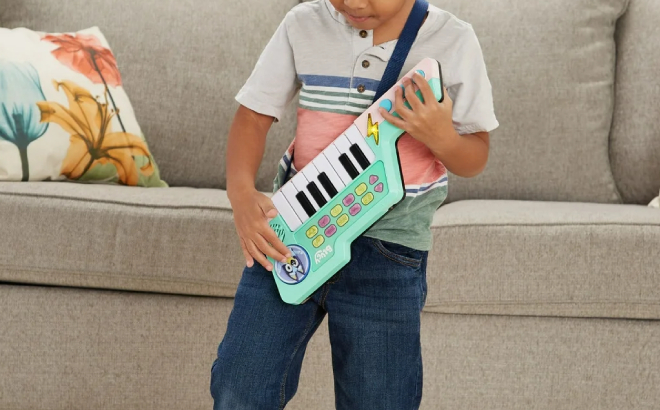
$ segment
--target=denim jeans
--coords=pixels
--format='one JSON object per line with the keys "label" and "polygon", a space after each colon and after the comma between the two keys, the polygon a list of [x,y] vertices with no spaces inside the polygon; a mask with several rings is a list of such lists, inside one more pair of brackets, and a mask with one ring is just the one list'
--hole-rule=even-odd
{"label": "denim jeans", "polygon": [[308,341],[327,314],[331,348],[336,410],[413,410],[419,408],[422,394],[422,363],[420,339],[420,313],[426,299],[426,265],[428,252],[367,237],[359,237],[351,246],[351,261],[301,305],[288,305],[281,300],[272,274],[257,263],[243,272],[223,340],[219,344],[217,357],[212,365],[210,388],[215,410],[282,410],[296,393],[302,363]]}

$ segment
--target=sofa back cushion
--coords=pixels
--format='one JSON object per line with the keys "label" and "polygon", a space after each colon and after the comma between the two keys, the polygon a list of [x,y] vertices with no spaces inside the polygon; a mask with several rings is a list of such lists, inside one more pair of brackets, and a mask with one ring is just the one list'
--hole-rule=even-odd
{"label": "sofa back cushion", "polygon": [[[40,31],[67,32],[97,25],[105,35],[115,54],[128,96],[133,104],[136,115],[160,168],[162,178],[171,185],[225,188],[225,150],[227,133],[237,105],[233,97],[250,73],[257,57],[286,13],[297,4],[297,0],[248,0],[234,1],[184,0],[180,1],[136,0],[91,1],[87,0],[52,1],[47,0],[0,0],[0,26],[8,28],[25,27]],[[293,136],[294,123],[290,114],[287,119],[273,129],[282,136],[269,139],[270,167],[265,164],[259,186],[267,188],[279,156]]]}
{"label": "sofa back cushion", "polygon": [[660,3],[656,0],[631,0],[628,10],[620,20],[617,29],[617,67],[616,100],[611,141],[611,153],[613,173],[623,199],[626,203],[647,204],[658,195],[660,188],[660,49],[657,44],[660,37]]}
{"label": "sofa back cushion", "polygon": [[546,1],[512,0],[504,2],[497,0],[432,0],[432,3],[453,13],[458,17],[472,24],[481,44],[493,89],[495,112],[501,126],[491,134],[491,152],[486,170],[476,178],[466,180],[450,176],[448,200],[479,198],[601,202],[620,202],[613,179],[609,160],[608,141],[612,119],[615,54],[614,32],[616,20],[625,10],[628,0],[562,0]]}

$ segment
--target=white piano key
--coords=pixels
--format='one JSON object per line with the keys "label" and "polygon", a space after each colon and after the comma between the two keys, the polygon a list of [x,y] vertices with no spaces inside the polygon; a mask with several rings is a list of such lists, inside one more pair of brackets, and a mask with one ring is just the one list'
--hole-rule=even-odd
{"label": "white piano key", "polygon": [[345,135],[342,135],[335,139],[333,143],[341,153],[345,153],[353,164],[356,170],[360,173],[363,171],[357,160],[350,151],[350,147],[352,144]]}
{"label": "white piano key", "polygon": [[313,163],[310,163],[302,169],[302,171],[305,177],[309,182],[309,183],[314,182],[317,187],[327,202],[331,199],[325,190],[318,179],[319,171],[314,165]]}
{"label": "white piano key", "polygon": [[312,162],[317,169],[318,169],[319,173],[323,172],[327,175],[335,189],[339,192],[346,186],[342,180],[328,160],[324,155],[318,155]]}
{"label": "white piano key", "polygon": [[302,206],[296,198],[296,194],[299,192],[293,184],[289,181],[284,185],[282,186],[281,191],[286,200],[290,204],[298,218],[302,223],[306,222],[309,218],[308,214],[305,211]]}
{"label": "white piano key", "polygon": [[373,152],[369,146],[367,142],[360,132],[356,125],[352,125],[344,134],[349,141],[353,144],[357,144],[360,148],[369,161],[370,163],[374,163],[376,158],[375,154]]}
{"label": "white piano key", "polygon": [[333,144],[331,144],[322,152],[342,181],[344,186],[348,185],[352,182],[352,178],[348,174],[339,160],[339,157],[341,154]]}
{"label": "white piano key", "polygon": [[272,197],[271,199],[275,207],[286,223],[291,231],[295,231],[302,223],[296,214],[294,210],[291,205],[286,199],[281,191],[277,191]]}

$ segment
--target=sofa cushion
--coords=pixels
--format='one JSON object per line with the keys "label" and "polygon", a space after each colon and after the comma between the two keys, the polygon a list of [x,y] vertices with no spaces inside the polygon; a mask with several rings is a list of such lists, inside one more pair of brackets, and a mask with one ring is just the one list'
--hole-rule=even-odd
{"label": "sofa cushion", "polygon": [[[56,32],[76,31],[87,27],[98,26],[111,44],[141,127],[162,172],[162,178],[173,186],[182,186],[225,188],[225,169],[224,164],[226,136],[237,105],[233,97],[249,75],[259,54],[288,10],[297,4],[297,0],[245,0],[239,1],[221,0],[157,1],[114,0],[110,1],[71,0],[60,2],[45,0],[0,0],[0,26],[9,28],[26,27],[34,30]],[[271,190],[277,162],[293,137],[295,108],[293,104],[282,122],[273,127],[259,182],[260,189]]]}
{"label": "sofa cushion", "polygon": [[432,0],[431,2],[473,25],[481,44],[493,89],[495,110],[500,126],[491,136],[491,152],[488,165],[480,176],[467,180],[450,175],[448,201],[477,198],[599,202],[619,202],[610,167],[608,141],[612,117],[615,56],[614,29],[616,20],[624,11],[629,0],[566,0],[544,1],[515,0],[511,1],[483,0],[478,3],[468,0]]}
{"label": "sofa cushion", "polygon": [[614,176],[624,201],[628,203],[647,204],[657,195],[660,188],[660,102],[660,49],[656,40],[660,37],[660,26],[658,22],[660,15],[660,2],[652,0],[631,0],[627,13],[620,19],[617,29],[617,65],[616,100],[611,141],[611,157]]}
{"label": "sofa cushion", "polygon": [[660,318],[660,212],[656,209],[635,205],[472,200],[456,202],[440,208],[434,219],[434,252],[430,255],[428,269],[429,292],[426,310],[447,313],[544,315],[550,316]]}
{"label": "sofa cushion", "polygon": [[236,238],[229,203],[223,190],[185,188],[149,189],[121,186],[105,186],[54,182],[46,183],[5,183],[0,184],[0,281],[183,294],[233,296],[245,262]]}
{"label": "sofa cushion", "polygon": [[88,182],[161,187],[167,185],[159,178],[159,170],[143,136],[124,88],[114,55],[101,31],[96,27],[72,33],[46,33],[23,29],[0,29],[0,180],[19,181],[68,179]]}
{"label": "sofa cushion", "polygon": [[[434,249],[429,257],[427,311],[453,313],[660,318],[660,261],[654,256],[660,244],[660,212],[646,207],[627,205],[548,203],[513,201],[460,201],[440,208],[434,219]],[[230,207],[224,191],[186,188],[151,190],[116,186],[106,187],[60,183],[0,183],[0,281],[210,296],[233,296],[245,263],[235,235]]]}

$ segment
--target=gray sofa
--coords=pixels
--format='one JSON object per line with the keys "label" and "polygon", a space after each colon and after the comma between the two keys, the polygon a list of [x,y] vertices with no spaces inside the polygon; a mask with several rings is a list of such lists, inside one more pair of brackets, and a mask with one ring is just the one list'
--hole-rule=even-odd
{"label": "gray sofa", "polygon": [[[660,189],[660,3],[656,0],[438,0],[433,3],[472,23],[481,42],[493,87],[500,128],[491,134],[491,154],[486,171],[474,179],[450,178],[448,202],[438,210],[433,222],[434,246],[429,262],[427,304],[423,313],[424,409],[487,410],[652,410],[660,406],[660,211],[646,206]],[[0,0],[0,26],[63,32],[99,25],[116,54],[128,94],[169,189],[149,189],[57,183],[0,183],[0,409],[24,410],[125,409],[210,409],[209,369],[222,337],[244,261],[234,235],[231,210],[225,194],[224,152],[227,130],[236,105],[233,99],[274,29],[298,0],[182,0],[178,1]],[[298,392],[289,409],[333,409],[333,382],[327,330],[322,326],[309,345]],[[294,135],[295,103],[286,118],[274,127],[258,180],[259,190],[269,191],[277,160]]]}

